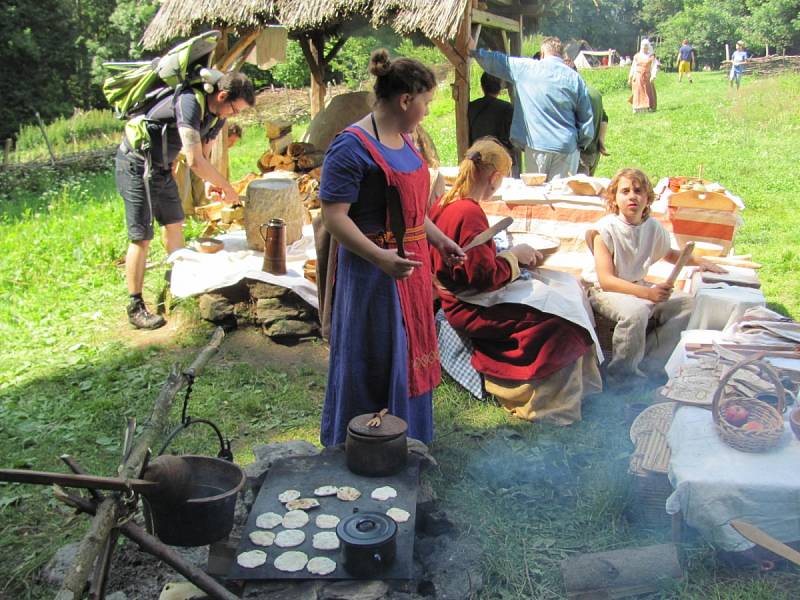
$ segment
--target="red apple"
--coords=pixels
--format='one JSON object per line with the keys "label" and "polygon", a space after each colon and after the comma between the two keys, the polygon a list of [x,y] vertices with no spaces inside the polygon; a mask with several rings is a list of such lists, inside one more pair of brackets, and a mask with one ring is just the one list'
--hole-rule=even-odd
{"label": "red apple", "polygon": [[739,427],[746,423],[749,416],[749,411],[741,405],[733,404],[726,407],[724,411],[724,417],[727,422],[734,426]]}
{"label": "red apple", "polygon": [[755,421],[745,423],[742,427],[742,429],[748,431],[763,431],[763,426],[761,422]]}

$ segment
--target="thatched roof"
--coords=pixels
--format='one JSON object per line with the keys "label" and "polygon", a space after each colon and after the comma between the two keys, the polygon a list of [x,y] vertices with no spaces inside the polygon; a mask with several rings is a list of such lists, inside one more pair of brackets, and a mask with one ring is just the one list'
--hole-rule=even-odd
{"label": "thatched roof", "polygon": [[242,33],[268,24],[280,23],[293,32],[320,29],[328,29],[357,17],[365,17],[376,27],[387,24],[400,33],[407,34],[418,31],[430,38],[451,39],[455,37],[467,2],[472,0],[163,0],[161,7],[142,37],[145,48],[154,49],[162,47],[177,37],[184,37],[204,27],[230,27]]}

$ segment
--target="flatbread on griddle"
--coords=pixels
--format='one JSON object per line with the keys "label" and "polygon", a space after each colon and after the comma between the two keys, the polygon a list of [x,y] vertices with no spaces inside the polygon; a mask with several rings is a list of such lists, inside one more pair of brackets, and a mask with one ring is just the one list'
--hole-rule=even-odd
{"label": "flatbread on griddle", "polygon": [[288,529],[279,532],[275,537],[274,542],[276,546],[283,548],[295,547],[298,546],[304,542],[306,537],[305,533],[301,530],[297,529]]}
{"label": "flatbread on griddle", "polygon": [[319,507],[320,505],[319,501],[314,498],[298,498],[300,499],[291,500],[286,503],[286,509],[290,511],[295,510],[306,510]]}
{"label": "flatbread on griddle", "polygon": [[295,500],[301,497],[301,492],[297,490],[286,490],[278,495],[278,500],[284,504],[292,500]]}
{"label": "flatbread on griddle", "polygon": [[256,520],[256,526],[260,529],[271,529],[282,523],[283,519],[283,516],[277,513],[271,512],[267,512],[259,515]]}
{"label": "flatbread on griddle", "polygon": [[338,487],[337,496],[338,499],[344,501],[355,501],[361,496],[361,492],[355,488],[347,486]]}
{"label": "flatbread on griddle", "polygon": [[334,572],[336,569],[336,562],[326,557],[313,557],[308,563],[306,568],[311,574],[318,575],[327,575]]}
{"label": "flatbread on griddle", "polygon": [[393,507],[387,510],[386,514],[396,522],[399,523],[404,523],[410,519],[410,513],[402,509]]}
{"label": "flatbread on griddle", "polygon": [[250,532],[249,537],[250,541],[255,545],[267,547],[272,545],[275,539],[275,533],[269,531],[258,530]]}
{"label": "flatbread on griddle", "polygon": [[274,567],[279,570],[286,572],[296,572],[305,568],[308,562],[308,558],[305,553],[298,551],[288,551],[278,556],[274,562]]}
{"label": "flatbread on griddle", "polygon": [[338,524],[340,520],[338,516],[327,514],[321,514],[316,517],[315,522],[316,526],[321,529],[328,529],[335,528]]}
{"label": "flatbread on griddle", "polygon": [[254,550],[241,553],[237,556],[237,563],[244,568],[254,568],[262,565],[266,563],[267,555],[264,551],[258,550]]}
{"label": "flatbread on griddle", "polygon": [[304,511],[300,510],[292,510],[285,514],[282,521],[283,527],[287,529],[296,529],[305,526],[309,520],[308,514]]}
{"label": "flatbread on griddle", "polygon": [[371,496],[372,499],[380,501],[385,501],[397,497],[397,491],[393,488],[389,486],[383,486],[376,489],[372,491]]}
{"label": "flatbread on griddle", "polygon": [[313,548],[320,550],[334,550],[339,548],[339,540],[337,534],[332,531],[327,531],[314,534],[312,541]]}

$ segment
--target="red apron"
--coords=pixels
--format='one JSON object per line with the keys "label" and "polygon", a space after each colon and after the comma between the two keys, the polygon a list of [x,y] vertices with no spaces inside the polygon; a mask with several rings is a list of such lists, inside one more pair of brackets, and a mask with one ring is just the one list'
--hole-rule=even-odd
{"label": "red apron", "polygon": [[[405,173],[392,169],[369,136],[359,128],[351,127],[345,130],[357,136],[374,161],[384,172],[388,186],[394,186],[399,194],[405,225],[405,235],[403,239],[403,247],[408,258],[422,262],[422,266],[414,269],[408,278],[395,281],[405,326],[408,349],[408,380],[410,397],[415,397],[430,391],[439,383],[441,375],[433,312],[430,253],[424,229],[430,184],[430,178],[426,163],[407,136],[403,136],[404,140],[420,159],[422,164],[416,171]],[[389,233],[392,229],[387,209],[385,243],[389,247],[397,246],[394,237]]]}

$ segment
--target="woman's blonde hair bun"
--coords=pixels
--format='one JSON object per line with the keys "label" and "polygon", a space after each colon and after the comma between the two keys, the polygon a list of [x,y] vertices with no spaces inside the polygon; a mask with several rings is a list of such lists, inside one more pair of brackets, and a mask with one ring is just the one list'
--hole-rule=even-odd
{"label": "woman's blonde hair bun", "polygon": [[373,51],[370,58],[369,71],[373,76],[380,77],[385,76],[391,70],[391,62],[388,51],[384,48],[380,48]]}

